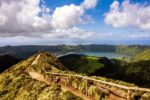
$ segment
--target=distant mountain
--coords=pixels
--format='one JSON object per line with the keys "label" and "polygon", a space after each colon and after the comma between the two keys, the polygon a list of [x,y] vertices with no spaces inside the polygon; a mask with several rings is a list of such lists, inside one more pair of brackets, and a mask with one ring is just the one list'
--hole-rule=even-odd
{"label": "distant mountain", "polygon": [[56,53],[64,53],[72,51],[76,52],[87,51],[105,51],[103,52],[115,51],[115,46],[107,45],[76,45],[78,46],[65,45],[49,46],[32,45],[26,45],[28,46],[10,46],[0,47],[0,53],[5,53],[15,56],[23,58],[26,58],[39,52],[40,51]]}
{"label": "distant mountain", "polygon": [[37,53],[40,51],[51,52],[56,54],[60,53],[58,54],[69,52],[88,52],[86,51],[91,52],[89,51],[96,52],[114,52],[122,54],[132,55],[132,56],[139,52],[140,52],[146,49],[150,49],[150,46],[148,45],[129,45],[131,46],[123,45],[98,45],[92,44],[90,45],[75,45],[77,46],[71,45],[62,45],[50,46],[34,45],[18,46],[10,46],[0,47],[0,53],[7,53],[7,54],[15,56],[21,58],[28,58],[28,57]]}
{"label": "distant mountain", "polygon": [[0,58],[0,73],[9,68],[13,65],[19,62],[20,60],[21,62],[21,59],[11,56],[7,54],[3,54],[3,56],[1,53]]}

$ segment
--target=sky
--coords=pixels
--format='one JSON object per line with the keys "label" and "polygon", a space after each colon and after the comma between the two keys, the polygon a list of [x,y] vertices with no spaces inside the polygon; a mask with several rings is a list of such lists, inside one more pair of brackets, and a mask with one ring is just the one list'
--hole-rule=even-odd
{"label": "sky", "polygon": [[124,44],[133,45],[131,44],[150,45],[150,0],[0,0],[0,46],[11,45],[55,45],[66,44],[70,45],[83,44],[118,44],[116,45]]}

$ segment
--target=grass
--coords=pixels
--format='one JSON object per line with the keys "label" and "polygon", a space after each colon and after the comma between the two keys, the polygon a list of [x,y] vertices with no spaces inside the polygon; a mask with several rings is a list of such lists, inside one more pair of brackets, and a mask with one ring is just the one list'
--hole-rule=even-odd
{"label": "grass", "polygon": [[[70,92],[63,92],[60,85],[55,84],[47,85],[46,83],[34,80],[28,75],[27,69],[37,72],[41,74],[44,74],[42,70],[42,66],[43,67],[48,71],[57,72],[63,73],[65,68],[59,63],[55,57],[50,55],[50,54],[45,53],[43,54],[42,54],[37,65],[34,65],[30,66],[35,57],[35,56],[30,57],[30,58],[15,65],[1,74],[0,75],[0,100],[14,100],[12,99],[19,100],[54,100],[52,99],[59,100],[80,100],[82,99],[74,95]],[[86,83],[84,79],[74,77],[70,77],[69,81],[69,85],[77,89],[81,92],[85,94],[86,94]],[[100,68],[104,66],[102,64],[98,62],[99,58],[90,56],[87,57],[88,62],[84,68],[84,70],[89,70],[87,71],[92,72],[96,70],[96,68]],[[103,98],[105,94],[97,89],[97,86],[94,86],[93,83],[88,81],[88,94],[91,96],[93,96],[98,100]],[[133,84],[131,84],[124,82],[110,79],[101,77],[91,77],[93,78],[105,81],[123,85],[128,86],[136,86]],[[53,80],[57,83],[60,77],[58,76],[53,78],[56,80]],[[145,94],[143,98],[147,98],[149,95],[150,94]],[[69,73],[74,74],[80,75],[79,74],[71,72]],[[45,75],[46,80],[49,77]],[[92,67],[92,69],[88,68],[91,67]],[[68,73],[67,71],[66,69],[66,73]]]}
{"label": "grass", "polygon": [[98,57],[90,56],[86,56],[87,59],[92,60],[98,60],[99,58]]}
{"label": "grass", "polygon": [[59,85],[54,84],[48,85],[46,83],[35,80],[30,77],[27,71],[27,69],[37,72],[40,72],[38,73],[42,74],[42,67],[44,67],[50,70],[55,71],[59,71],[63,70],[63,66],[61,66],[58,62],[57,64],[57,59],[54,58],[56,57],[49,55],[51,54],[43,53],[41,57],[40,56],[40,60],[37,65],[31,65],[36,56],[36,55],[29,58],[11,67],[11,68],[0,74],[0,100],[55,100],[70,100],[70,98],[76,98],[73,100],[82,100],[78,97],[76,96],[68,92],[69,93],[64,92],[61,90],[61,86]]}
{"label": "grass", "polygon": [[74,96],[71,92],[67,91],[68,92],[64,92],[62,95],[64,96],[62,96],[62,100],[82,100],[80,97]]}
{"label": "grass", "polygon": [[104,65],[100,63],[99,64],[99,60],[98,62],[99,58],[91,56],[87,56],[86,58],[88,62],[87,64],[83,65],[85,67],[81,67],[80,71],[83,72],[85,71],[86,72],[89,74],[93,73],[97,70],[103,67],[104,67]]}
{"label": "grass", "polygon": [[146,60],[150,60],[150,49],[148,49],[144,50],[143,52],[141,52],[134,56],[133,60],[135,61]]}

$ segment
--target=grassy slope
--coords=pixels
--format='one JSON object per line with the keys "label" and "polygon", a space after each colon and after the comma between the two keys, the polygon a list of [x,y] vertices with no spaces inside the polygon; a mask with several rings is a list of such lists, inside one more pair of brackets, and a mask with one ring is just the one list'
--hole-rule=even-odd
{"label": "grassy slope", "polygon": [[19,62],[20,61],[22,60],[20,59],[12,56],[5,54],[7,55],[0,55],[0,73],[7,69],[13,65]]}
{"label": "grassy slope", "polygon": [[150,60],[145,60],[130,62],[123,61],[123,60],[114,59],[112,60],[115,64],[115,72],[113,76],[110,78],[122,80],[124,81],[133,83],[141,87],[145,87],[149,88],[150,87],[149,82],[150,84]]}
{"label": "grassy slope", "polygon": [[74,54],[70,54],[59,58],[60,62],[65,66],[72,71],[78,72],[79,73],[83,73],[89,75],[95,73],[95,71],[100,69],[105,66],[102,64],[104,63],[99,62],[99,60],[100,58],[89,56]]}
{"label": "grassy slope", "polygon": [[146,49],[148,50],[145,50],[142,52],[138,54],[134,57],[134,61],[145,60],[150,60],[150,49]]}
{"label": "grassy slope", "polygon": [[86,63],[88,64],[82,65],[85,67],[81,67],[80,72],[86,72],[90,74],[91,73],[93,73],[97,70],[103,67],[104,67],[104,65],[98,62],[99,58],[90,56],[87,56],[86,58],[88,62]]}
{"label": "grassy slope", "polygon": [[[59,85],[53,85],[55,84],[48,85],[42,82],[37,81],[32,79],[28,74],[26,69],[27,69],[41,73],[43,73],[42,68],[43,66],[47,71],[58,72],[62,72],[62,70],[67,71],[69,71],[64,67],[63,67],[61,63],[57,60],[57,58],[48,53],[42,53],[42,54],[37,65],[34,65],[30,66],[31,62],[34,60],[35,56],[30,57],[30,58],[15,65],[1,74],[0,75],[0,99],[3,100],[9,100],[13,99],[18,100],[22,99],[27,100],[50,100],[53,98],[55,98],[57,100],[76,100],[81,99],[68,92],[63,92],[60,87]],[[85,60],[85,56],[82,60],[79,60],[84,62],[85,63],[83,64],[88,66],[84,67],[84,70],[89,70],[89,72],[93,72],[93,69],[87,68],[93,65],[96,66],[94,69],[98,68],[100,65],[102,69],[103,68],[102,64],[98,63],[100,59],[99,59],[95,57],[87,56]],[[92,77],[101,80],[129,86],[133,86],[135,85],[124,82],[101,77]],[[85,82],[81,82],[81,80],[75,82],[73,81],[72,81],[75,87],[78,86],[81,88],[83,87]],[[81,66],[82,66],[81,62],[77,64],[81,64]],[[104,61],[106,60],[105,58]],[[78,79],[73,79],[76,80]],[[88,60],[88,64],[87,62]]]}
{"label": "grassy slope", "polygon": [[[100,80],[104,80],[106,81],[129,86],[134,86],[133,84],[129,84],[129,83],[133,83],[139,86],[144,87],[148,87],[149,77],[149,61],[142,62],[144,61],[132,63],[133,62],[126,62],[121,60],[115,59],[111,61],[115,64],[112,65],[110,60],[106,58],[100,58],[88,56],[74,55],[69,55],[60,59],[64,65],[65,66],[69,67],[69,69],[72,68],[72,70],[78,73],[83,73],[89,75],[97,76],[96,78],[98,78],[98,76],[102,76],[104,77],[100,77]],[[121,82],[123,81],[127,81],[125,82]],[[107,78],[102,78],[105,77]],[[120,79],[121,81],[119,81]]]}
{"label": "grassy slope", "polygon": [[116,51],[118,53],[123,54],[132,55],[132,56],[136,54],[142,50],[137,46],[131,46],[123,45],[125,46],[121,45],[123,46],[117,46]]}
{"label": "grassy slope", "polygon": [[[73,100],[81,99],[68,92],[63,92],[60,87],[59,85],[53,85],[55,84],[49,85],[48,85],[45,83],[38,81],[32,79],[28,74],[27,69],[42,72],[41,67],[42,66],[30,66],[31,62],[34,60],[35,56],[33,56],[28,59],[21,62],[13,66],[12,67],[1,74],[0,75],[0,99],[3,100],[53,100],[54,97],[55,99],[56,100],[68,100],[75,99]],[[49,54],[45,53],[46,54],[42,55],[41,60],[42,62],[42,59],[46,61],[42,63],[48,69],[49,66],[49,69],[53,69],[54,65],[58,63],[57,62],[55,58]],[[60,69],[64,67],[58,65],[55,69],[55,71]],[[47,60],[52,59],[53,59],[53,62],[49,61]],[[43,59],[43,56],[44,57],[48,58],[47,59]],[[58,67],[59,69],[56,68]]]}
{"label": "grassy slope", "polygon": [[99,72],[104,72],[101,74],[106,74],[106,75],[110,74],[109,72],[113,71],[111,70],[111,66],[108,66],[111,64],[107,64],[111,62],[106,58],[102,58],[90,56],[76,55],[72,54],[74,55],[71,54],[61,58],[59,58],[64,65],[66,65],[66,67],[69,67],[69,70],[71,65],[72,70],[78,73],[79,75],[80,73],[84,74],[82,73],[86,74],[90,74],[94,75],[93,79],[94,78],[105,81],[114,83],[127,86],[136,86],[133,84],[125,82],[115,79],[116,80],[108,78],[100,77],[102,75],[98,75],[101,73]]}

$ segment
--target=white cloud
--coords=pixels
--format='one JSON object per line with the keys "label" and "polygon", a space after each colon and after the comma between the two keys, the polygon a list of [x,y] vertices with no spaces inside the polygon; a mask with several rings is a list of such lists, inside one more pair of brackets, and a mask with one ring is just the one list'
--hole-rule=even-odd
{"label": "white cloud", "polygon": [[82,24],[95,23],[95,22],[92,16],[90,15],[84,15],[82,18],[82,23],[81,21]]}
{"label": "white cloud", "polygon": [[96,6],[98,2],[98,0],[84,0],[84,1],[81,5],[81,7],[85,8],[83,9],[88,9],[96,7]]}
{"label": "white cloud", "polygon": [[[108,39],[109,38],[109,39],[114,39],[114,40],[117,40],[117,39],[123,39],[124,40],[124,39],[142,39],[142,38],[149,39],[150,38],[150,33],[147,33],[147,32],[132,32],[132,33],[131,32],[123,33],[122,34],[119,33],[99,33],[99,37],[100,39]],[[122,35],[122,34],[124,34]],[[118,38],[118,37],[120,37]]]}
{"label": "white cloud", "polygon": [[[74,25],[82,23],[90,23],[88,22],[87,21],[87,15],[85,20],[85,18],[84,13],[86,9],[90,9],[95,7],[97,4],[98,0],[84,0],[83,4],[82,2],[81,5],[78,6],[73,4],[67,5],[61,7],[57,7],[54,12],[52,16],[52,24],[56,29],[60,28],[58,29],[68,29],[73,27]],[[90,19],[90,22],[93,22],[92,18],[88,16],[88,19]],[[81,18],[84,16],[84,19]]]}
{"label": "white cloud", "polygon": [[42,35],[43,38],[57,38],[66,39],[64,38],[69,39],[86,39],[91,37],[94,33],[95,32],[90,31],[86,31],[82,29],[76,27],[72,27],[74,28],[71,28],[67,30],[63,29],[65,30],[60,29],[62,30],[58,29],[54,31],[49,33],[49,32],[45,34]]}
{"label": "white cloud", "polygon": [[81,16],[85,15],[84,14],[84,9],[82,7],[74,5],[75,4],[70,4],[72,5],[64,5],[66,6],[56,8],[56,9],[53,14],[52,17],[52,22],[55,28],[66,29],[70,28],[77,24],[81,23],[81,19],[82,21]]}
{"label": "white cloud", "polygon": [[[83,18],[85,10],[88,9],[95,7],[97,3],[97,0],[86,0],[80,5],[76,5],[72,4],[68,5],[65,5],[61,7],[55,7],[57,8],[53,11],[49,8],[46,5],[45,1],[43,0],[0,0],[0,36],[6,36],[4,37],[11,36],[16,36],[20,35],[27,36],[34,36],[37,32],[37,36],[39,35],[38,33],[50,32],[49,33],[53,32],[57,30],[66,30],[66,32],[68,31],[78,24],[83,24],[84,18]],[[40,7],[40,3],[41,1],[42,5]],[[38,15],[40,14],[41,16]]]}
{"label": "white cloud", "polygon": [[3,33],[12,34],[19,33],[21,34],[23,32],[35,32],[39,31],[48,30],[50,25],[48,21],[46,20],[38,16],[38,15],[41,11],[41,8],[39,6],[40,0],[15,0],[11,1],[8,0],[4,1],[0,1],[1,2],[0,11],[0,17],[2,21],[0,21],[0,22],[4,22],[0,24],[0,33],[5,34]]}
{"label": "white cloud", "polygon": [[123,1],[123,3],[121,4],[117,1],[115,1],[111,4],[110,9],[110,11],[105,14],[105,23],[109,25],[112,25],[114,27],[131,27],[129,26],[140,28],[138,29],[150,30],[150,5],[133,4],[131,4],[129,0],[125,0],[127,1]]}

